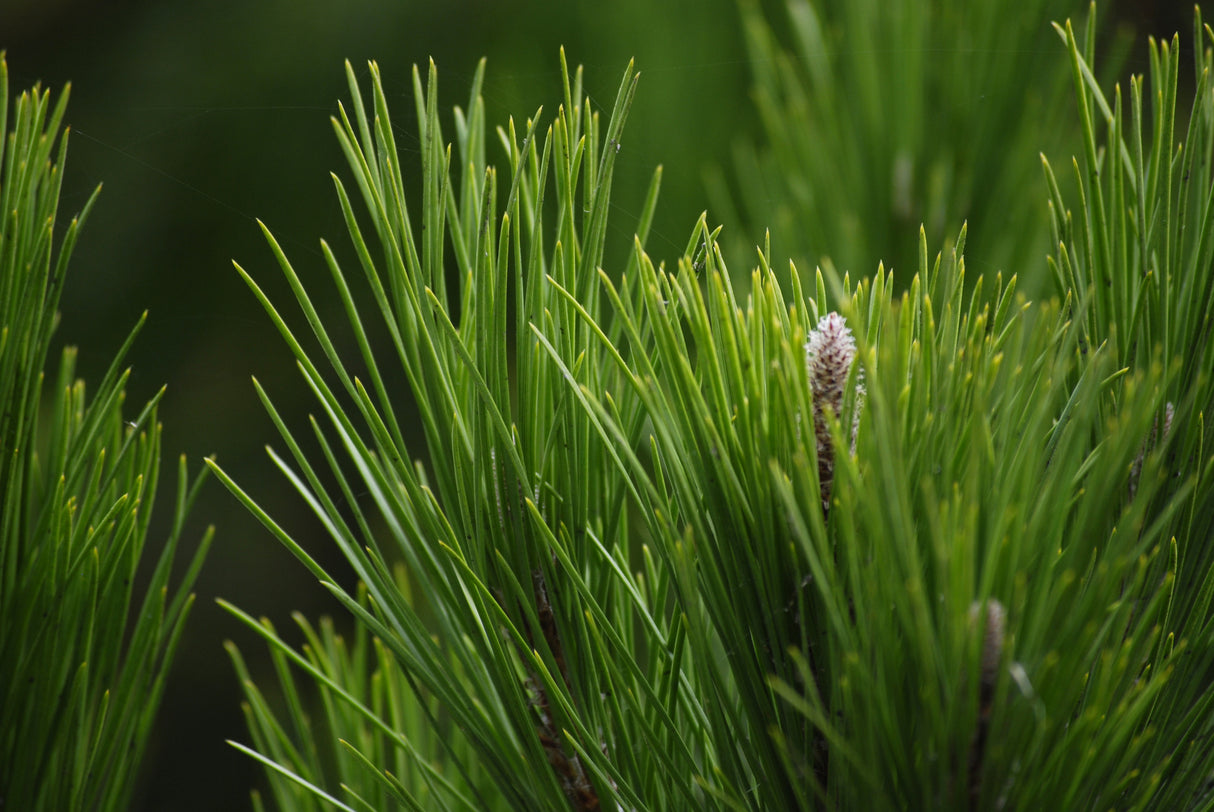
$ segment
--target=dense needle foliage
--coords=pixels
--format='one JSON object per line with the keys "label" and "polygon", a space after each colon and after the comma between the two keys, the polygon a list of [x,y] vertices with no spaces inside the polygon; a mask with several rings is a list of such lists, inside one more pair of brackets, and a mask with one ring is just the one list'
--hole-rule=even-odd
{"label": "dense needle foliage", "polygon": [[52,105],[50,91],[33,87],[9,103],[7,65],[0,53],[0,389],[0,807],[17,810],[127,810],[173,654],[194,597],[190,592],[212,537],[208,530],[177,587],[168,587],[185,517],[207,469],[190,483],[183,457],[170,534],[141,593],[135,582],[146,551],[152,507],[159,483],[160,433],[156,409],[164,389],[133,415],[124,415],[125,387],[131,371],[120,365],[143,320],[135,328],[91,396],[75,374],[76,348],[67,347],[48,382],[46,364],[68,261],[96,192],[56,238],[57,212],[68,135],[60,132],[68,97],[66,89]]}
{"label": "dense needle foliage", "polygon": [[[1212,33],[1197,18],[1197,91],[1186,129],[1178,120],[1179,42],[1151,43],[1151,75],[1132,79],[1129,112],[1092,77],[1094,14],[1081,46],[1068,25],[1058,29],[1071,71],[1083,151],[1074,164],[1077,195],[1064,196],[1049,163],[1034,196],[1048,196],[1055,298],[1028,303],[1010,273],[966,274],[964,225],[937,254],[920,228],[915,268],[866,276],[772,271],[772,246],[764,245],[746,285],[726,269],[720,230],[699,219],[681,256],[659,263],[645,249],[662,173],[656,171],[625,266],[603,268],[613,169],[638,77],[629,66],[605,121],[583,96],[581,71],[564,72],[563,103],[487,134],[479,70],[466,107],[455,109],[450,147],[440,124],[436,67],[413,75],[421,169],[403,165],[377,67],[368,98],[348,66],[352,102],[333,122],[350,174],[333,178],[359,267],[346,268],[321,244],[360,357],[342,358],[284,251],[265,233],[307,324],[307,338],[238,266],[295,355],[318,404],[306,438],[279,419],[271,394],[257,388],[288,453],[270,452],[360,579],[347,590],[216,465],[217,475],[356,618],[353,637],[298,617],[307,645],[294,650],[269,623],[227,607],[270,644],[282,702],[266,698],[231,647],[246,693],[252,755],[265,763],[275,804],[283,809],[1209,808],[1214,649],[1214,490],[1204,413],[1211,406],[1214,98],[1208,84]],[[416,401],[425,447],[410,446],[395,388],[403,378]],[[806,231],[830,235],[833,221],[809,213]],[[1030,275],[1046,274],[1041,259],[1018,257]]]}

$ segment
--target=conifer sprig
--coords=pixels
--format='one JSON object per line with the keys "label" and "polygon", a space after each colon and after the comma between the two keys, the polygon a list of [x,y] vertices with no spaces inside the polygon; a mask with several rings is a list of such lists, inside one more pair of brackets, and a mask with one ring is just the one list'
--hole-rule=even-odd
{"label": "conifer sprig", "polygon": [[76,349],[67,346],[48,382],[47,362],[68,263],[99,188],[56,238],[59,197],[68,147],[63,123],[69,93],[66,87],[52,106],[52,94],[37,85],[12,100],[11,114],[6,60],[0,51],[0,342],[0,807],[25,810],[127,810],[166,679],[193,597],[190,593],[213,535],[207,530],[180,583],[171,590],[169,583],[184,524],[204,477],[190,478],[182,457],[170,532],[142,595],[135,579],[147,550],[151,514],[159,482],[161,429],[156,413],[163,389],[134,414],[124,411],[129,369],[122,370],[123,359],[147,317],[142,316],[91,395],[75,372]]}
{"label": "conifer sprig", "polygon": [[[880,265],[872,278],[791,270],[783,286],[764,245],[746,293],[738,292],[716,229],[701,215],[682,255],[661,263],[644,248],[661,173],[643,204],[640,231],[623,268],[604,267],[612,172],[636,81],[630,66],[606,127],[582,100],[581,73],[564,72],[564,100],[550,124],[498,130],[512,174],[508,185],[487,162],[480,71],[451,148],[443,145],[433,65],[425,84],[413,73],[421,143],[421,218],[410,212],[384,90],[376,67],[368,106],[351,74],[352,110],[334,121],[364,211],[356,214],[344,181],[335,181],[352,242],[389,347],[372,347],[348,275],[324,249],[371,385],[353,375],[280,247],[265,233],[330,369],[323,368],[246,271],[240,270],[293,351],[321,409],[310,425],[325,461],[311,458],[259,388],[291,458],[270,452],[363,582],[348,592],[216,465],[218,476],[339,600],[359,624],[353,644],[299,619],[310,645],[296,652],[269,625],[227,608],[270,644],[287,704],[285,714],[246,684],[252,746],[283,809],[313,809],[334,799],[352,808],[625,809],[1180,808],[1206,805],[1214,752],[1199,745],[1211,728],[1214,570],[1207,547],[1212,465],[1205,443],[1206,362],[1172,361],[1174,349],[1124,348],[1112,303],[1126,295],[1097,264],[1106,231],[1125,257],[1168,255],[1142,245],[1180,246],[1197,221],[1151,216],[1151,229],[1098,226],[1081,240],[1057,218],[1059,254],[1072,258],[1057,299],[1032,305],[1003,274],[966,279],[966,226],[932,259],[921,227],[915,273],[897,277]],[[1084,223],[1132,222],[1141,208],[1124,211],[1100,196],[1119,151],[1115,138],[1080,201]],[[384,379],[399,364],[417,401],[426,448],[410,448]],[[1162,292],[1125,324],[1145,341],[1179,329]],[[337,755],[323,753],[293,668],[315,684]],[[1092,83],[1069,36],[1084,128],[1091,130]],[[1125,167],[1178,165],[1153,153]],[[1049,184],[1055,213],[1066,210],[1057,184]],[[1198,330],[1195,358],[1209,358]]]}

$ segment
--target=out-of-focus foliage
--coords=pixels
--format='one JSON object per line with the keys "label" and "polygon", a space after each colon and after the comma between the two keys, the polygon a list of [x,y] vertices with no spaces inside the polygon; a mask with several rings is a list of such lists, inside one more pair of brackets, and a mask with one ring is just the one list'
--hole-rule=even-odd
{"label": "out-of-focus foliage", "polygon": [[931,245],[945,241],[962,221],[970,222],[970,264],[983,271],[1017,272],[1032,291],[1044,290],[1044,276],[1032,271],[1048,248],[1046,223],[1042,215],[1038,154],[1074,151],[1077,131],[1067,96],[1068,68],[1064,53],[1049,42],[1049,24],[1085,8],[1074,0],[934,0],[787,0],[779,12],[766,16],[756,0],[739,3],[754,79],[753,98],[764,134],[756,142],[739,138],[732,166],[711,175],[715,208],[727,223],[744,223],[754,240],[770,227],[773,240],[797,257],[862,274],[881,260],[894,269],[915,268],[915,231],[922,223]]}

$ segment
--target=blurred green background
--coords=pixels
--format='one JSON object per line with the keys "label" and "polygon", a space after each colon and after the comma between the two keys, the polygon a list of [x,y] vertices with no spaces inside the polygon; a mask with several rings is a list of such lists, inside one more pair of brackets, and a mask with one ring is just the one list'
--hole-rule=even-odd
{"label": "blurred green background", "polygon": [[[551,115],[560,96],[559,46],[586,69],[586,89],[598,107],[609,107],[626,61],[635,56],[643,78],[619,154],[611,238],[624,252],[653,167],[664,164],[662,199],[648,248],[659,259],[678,256],[697,215],[708,206],[704,173],[714,165],[735,185],[730,154],[735,143],[762,137],[747,93],[752,78],[733,0],[541,3],[272,0],[136,1],[0,0],[0,47],[7,50],[12,91],[41,81],[56,91],[73,82],[68,118],[72,131],[61,218],[75,214],[97,182],[105,188],[76,252],[63,299],[58,341],[80,347],[80,374],[96,383],[129,328],[146,308],[151,317],[132,354],[131,409],[168,384],[162,408],[166,478],[174,455],[185,452],[194,468],[210,453],[327,567],[336,564],[319,529],[268,462],[262,446],[277,439],[249,384],[253,374],[281,404],[298,404],[285,418],[298,427],[312,405],[279,338],[230,265],[236,258],[302,328],[287,304],[289,294],[253,220],[259,217],[269,225],[318,300],[330,283],[317,246],[322,236],[346,259],[345,231],[328,173],[345,167],[327,119],[347,95],[342,59],[366,77],[366,60],[378,59],[393,108],[399,148],[407,154],[417,146],[409,70],[432,56],[440,69],[440,109],[466,104],[468,84],[480,56],[489,57],[484,92],[490,124],[524,119],[543,103]],[[213,603],[222,596],[256,615],[266,614],[292,640],[290,612],[342,614],[335,602],[214,482],[193,511],[191,543],[213,522],[218,538],[197,589],[199,598],[174,667],[135,807],[150,810],[248,809],[248,789],[261,783],[253,762],[223,743],[226,738],[246,740],[237,685],[221,642],[234,636],[253,665],[267,666],[256,643]],[[1191,31],[1191,3],[1122,3],[1101,13],[1156,35]],[[726,223],[726,238],[744,246],[762,240],[763,223]],[[772,234],[774,257],[786,257],[795,235]]]}

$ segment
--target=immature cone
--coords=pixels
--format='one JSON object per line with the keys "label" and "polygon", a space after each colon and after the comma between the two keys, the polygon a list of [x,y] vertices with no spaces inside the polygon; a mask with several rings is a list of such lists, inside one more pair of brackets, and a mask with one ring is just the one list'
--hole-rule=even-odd
{"label": "immature cone", "polygon": [[[989,704],[992,699],[997,680],[1004,634],[1005,618],[1005,609],[998,600],[991,599],[986,606],[986,623],[983,632],[983,645],[980,666],[980,703],[984,712],[989,712]],[[976,624],[982,618],[982,606],[976,601],[969,609],[970,623]]]}
{"label": "immature cone", "polygon": [[[812,394],[813,412],[821,495],[824,510],[828,510],[833,482],[833,453],[826,409],[837,415],[841,412],[845,385],[856,353],[855,340],[843,317],[834,311],[820,319],[816,328],[810,332],[805,346],[807,367]],[[859,407],[858,401],[852,428],[852,448],[854,452],[855,432],[858,421]],[[857,396],[862,396],[864,391],[862,384],[857,384]]]}
{"label": "immature cone", "polygon": [[1161,435],[1159,431],[1158,416],[1154,421],[1148,438],[1144,440],[1131,467],[1131,471],[1129,483],[1129,495],[1132,500],[1137,490],[1142,466],[1146,453],[1154,448],[1160,443],[1166,441],[1170,434],[1174,415],[1174,406],[1172,402],[1167,402],[1165,406],[1164,424]]}
{"label": "immature cone", "polygon": [[[980,663],[979,696],[979,712],[977,724],[970,748],[969,781],[969,800],[971,809],[977,809],[981,796],[981,771],[1000,666],[1004,638],[1006,611],[998,600],[990,599],[985,606],[985,626],[982,630],[982,651]],[[975,602],[970,606],[969,615],[971,625],[976,626],[983,616],[981,603]]]}

